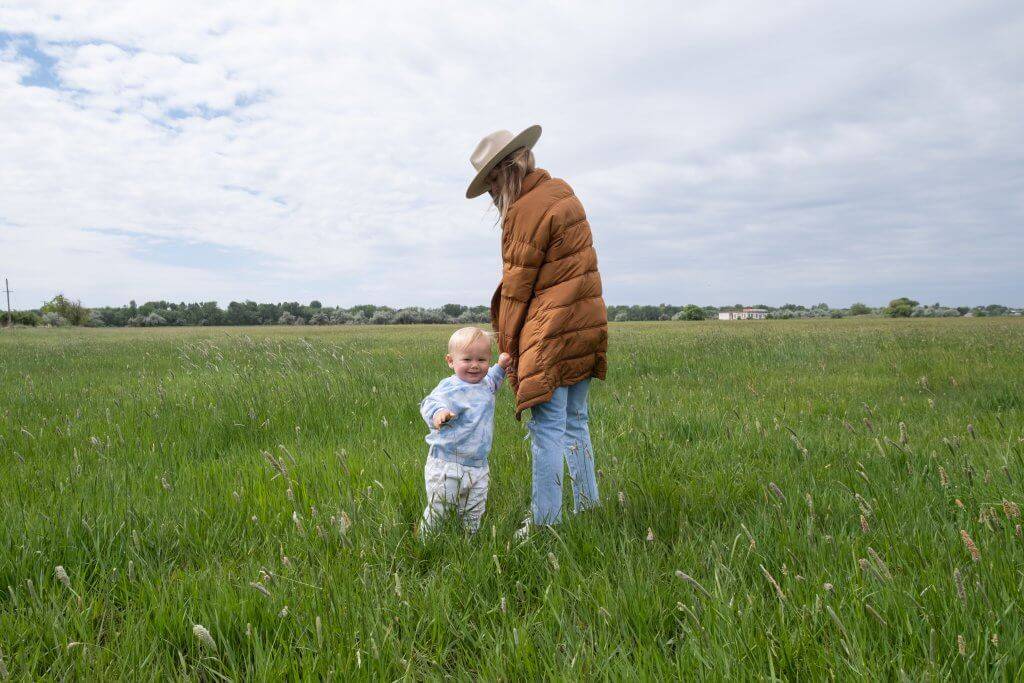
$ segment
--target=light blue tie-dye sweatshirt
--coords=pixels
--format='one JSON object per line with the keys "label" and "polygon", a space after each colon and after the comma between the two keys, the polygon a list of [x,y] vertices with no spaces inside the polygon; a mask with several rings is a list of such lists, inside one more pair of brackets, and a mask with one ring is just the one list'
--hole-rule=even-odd
{"label": "light blue tie-dye sweatshirt", "polygon": [[[420,403],[420,413],[431,430],[426,438],[432,457],[468,466],[480,467],[488,465],[488,455],[492,445],[495,397],[506,375],[505,371],[498,365],[494,365],[480,382],[474,384],[460,380],[456,374],[446,378]],[[433,427],[433,416],[442,408],[450,411],[456,415],[439,429]]]}

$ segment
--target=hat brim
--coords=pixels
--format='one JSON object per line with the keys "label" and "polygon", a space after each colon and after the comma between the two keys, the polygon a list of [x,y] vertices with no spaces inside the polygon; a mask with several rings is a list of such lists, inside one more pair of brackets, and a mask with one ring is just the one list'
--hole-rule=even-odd
{"label": "hat brim", "polygon": [[516,136],[488,161],[478,172],[470,184],[466,192],[466,198],[473,198],[479,196],[488,190],[489,184],[488,177],[493,169],[507,156],[512,152],[520,148],[532,149],[540,137],[542,129],[540,125],[535,125],[526,129]]}

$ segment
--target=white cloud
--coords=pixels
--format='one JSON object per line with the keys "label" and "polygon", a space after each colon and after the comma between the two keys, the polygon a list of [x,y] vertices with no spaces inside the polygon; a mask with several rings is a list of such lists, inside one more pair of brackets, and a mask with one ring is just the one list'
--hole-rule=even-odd
{"label": "white cloud", "polygon": [[[762,3],[651,4],[642,13],[610,6],[522,3],[506,6],[341,6],[323,3],[138,3],[120,6],[34,2],[0,8],[0,57],[0,253],[27,306],[61,288],[96,305],[135,299],[318,299],[333,303],[437,304],[447,300],[486,303],[498,274],[497,238],[485,200],[464,201],[469,155],[480,136],[498,127],[546,126],[537,153],[541,164],[574,184],[593,221],[609,302],[878,301],[901,294],[956,303],[1023,302],[1024,286],[1014,272],[1024,252],[1022,188],[1024,10],[1014,3],[789,4],[768,8]],[[27,85],[38,68],[27,45],[51,57],[59,89]],[[218,265],[220,250],[240,255]]]}

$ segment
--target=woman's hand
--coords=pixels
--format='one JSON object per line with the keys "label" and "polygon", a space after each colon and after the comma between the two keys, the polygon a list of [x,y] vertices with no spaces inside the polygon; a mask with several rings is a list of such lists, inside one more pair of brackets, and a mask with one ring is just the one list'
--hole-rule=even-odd
{"label": "woman's hand", "polygon": [[434,414],[433,419],[433,424],[436,429],[440,429],[445,424],[456,417],[454,413],[446,409],[441,409]]}
{"label": "woman's hand", "polygon": [[512,362],[511,355],[507,353],[503,353],[499,355],[498,361],[498,365],[504,370],[508,370]]}

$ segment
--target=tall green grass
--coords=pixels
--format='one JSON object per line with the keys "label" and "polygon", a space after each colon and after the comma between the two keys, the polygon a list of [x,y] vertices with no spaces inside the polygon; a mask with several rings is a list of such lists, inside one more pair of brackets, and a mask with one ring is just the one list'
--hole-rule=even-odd
{"label": "tall green grass", "polygon": [[[758,678],[1019,679],[1024,675],[1024,541],[1016,506],[1024,503],[1024,319],[637,324],[611,326],[610,381],[592,386],[592,426],[603,506],[519,543],[512,536],[529,504],[530,451],[506,388],[500,397],[488,508],[480,535],[469,539],[452,526],[422,544],[414,533],[423,505],[424,426],[416,404],[448,371],[442,359],[449,327],[101,330],[17,330],[0,333],[0,666],[14,678],[153,679],[410,678]],[[193,634],[197,623],[209,631],[214,647]],[[57,579],[56,566],[66,568],[70,588]]]}

